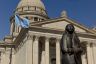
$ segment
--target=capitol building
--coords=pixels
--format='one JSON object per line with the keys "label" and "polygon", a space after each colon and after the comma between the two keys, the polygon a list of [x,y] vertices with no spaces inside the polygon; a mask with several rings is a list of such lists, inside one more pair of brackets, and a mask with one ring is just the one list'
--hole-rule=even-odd
{"label": "capitol building", "polygon": [[[47,14],[46,9],[42,1],[40,0],[20,0],[20,1],[17,6],[15,10],[13,15],[10,18],[10,34],[4,37],[5,38],[1,41],[0,42],[0,64],[61,64],[61,59],[62,55],[60,49],[60,42],[62,35],[63,34],[65,29],[64,29],[66,25],[71,23],[72,24],[74,25],[77,35],[79,36],[80,42],[85,52],[83,53],[82,54],[82,64],[96,64],[96,28],[92,29],[88,29],[90,28],[84,26],[84,25],[78,23],[72,19],[71,19],[67,16],[67,12],[66,11],[62,11],[60,17],[52,19],[49,18]],[[15,13],[17,13],[22,17],[29,19],[30,23],[29,21],[30,25],[29,28],[22,28],[16,25],[14,17]]]}

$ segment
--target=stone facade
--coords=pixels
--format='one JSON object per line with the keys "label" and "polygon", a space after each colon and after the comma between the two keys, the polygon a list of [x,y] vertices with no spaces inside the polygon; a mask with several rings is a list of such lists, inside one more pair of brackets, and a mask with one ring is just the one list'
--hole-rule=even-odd
{"label": "stone facade", "polygon": [[[14,16],[11,17],[10,20],[11,25],[10,30],[10,36],[6,36],[2,42],[1,40],[0,47],[0,64],[61,64],[61,59],[62,55],[60,49],[60,41],[63,33],[65,29],[64,29],[66,25],[70,23],[74,25],[76,30],[77,35],[78,35],[82,46],[85,51],[82,55],[82,64],[96,64],[96,31],[94,30],[89,29],[82,25],[77,23],[73,20],[68,18],[67,13],[67,11],[65,14],[65,11],[61,13],[62,16],[58,18],[54,19],[49,19],[49,17],[47,15],[46,10],[43,3],[39,0],[21,0],[16,9],[15,13],[17,13],[22,17],[26,17],[30,20],[30,24],[29,28],[25,29],[21,27],[15,25],[14,18]],[[39,12],[37,11],[38,9],[39,11]]]}

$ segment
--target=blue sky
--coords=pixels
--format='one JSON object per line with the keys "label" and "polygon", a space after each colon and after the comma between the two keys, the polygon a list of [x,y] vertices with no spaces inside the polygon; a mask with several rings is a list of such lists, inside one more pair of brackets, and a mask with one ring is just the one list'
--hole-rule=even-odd
{"label": "blue sky", "polygon": [[[54,18],[60,17],[61,12],[64,10],[66,10],[69,18],[71,18],[75,20],[79,23],[86,25],[87,27],[91,27],[96,26],[96,0],[42,0],[44,3],[49,17]],[[10,28],[10,17],[13,13],[13,12],[15,9],[20,0],[0,0],[0,38],[1,40],[4,36],[9,34]]]}

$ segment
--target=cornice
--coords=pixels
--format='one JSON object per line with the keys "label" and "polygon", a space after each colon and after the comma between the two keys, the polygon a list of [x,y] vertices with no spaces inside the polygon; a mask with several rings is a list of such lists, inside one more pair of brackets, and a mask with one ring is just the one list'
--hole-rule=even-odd
{"label": "cornice", "polygon": [[[64,32],[64,30],[58,29],[48,28],[44,27],[32,26],[29,28],[29,30],[34,31],[47,33],[60,34],[61,36]],[[88,38],[92,38],[96,39],[96,35],[95,34],[87,33],[77,32],[78,36],[80,36]]]}
{"label": "cornice", "polygon": [[[18,8],[16,8],[14,12],[15,12],[19,9],[21,9],[25,7],[29,7],[27,8],[34,7],[39,8],[43,10],[43,11],[47,11],[43,9],[43,8],[35,6],[22,6]],[[31,9],[30,11],[32,11]],[[23,11],[23,10],[22,9],[22,11]]]}
{"label": "cornice", "polygon": [[12,48],[10,47],[14,48],[15,46],[15,44],[13,43],[9,43],[3,42],[5,43],[0,43],[0,48]]}

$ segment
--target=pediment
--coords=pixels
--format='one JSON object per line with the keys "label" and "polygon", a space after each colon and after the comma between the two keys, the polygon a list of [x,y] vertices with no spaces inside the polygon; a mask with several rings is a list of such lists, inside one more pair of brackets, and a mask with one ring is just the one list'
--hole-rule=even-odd
{"label": "pediment", "polygon": [[41,25],[43,26],[41,27],[45,27],[53,29],[61,30],[65,30],[66,25],[71,23],[72,24],[74,25],[76,33],[77,32],[81,32],[85,33],[89,31],[87,31],[88,29],[87,28],[75,22],[68,19],[63,19],[65,20],[57,20],[59,21],[56,20],[51,22],[51,20],[49,24],[49,22]]}

